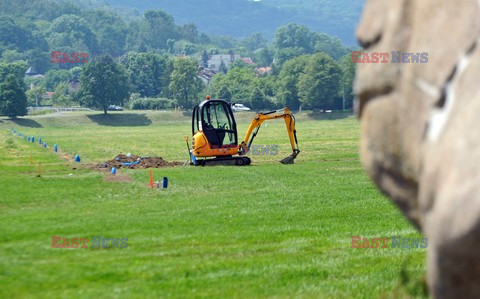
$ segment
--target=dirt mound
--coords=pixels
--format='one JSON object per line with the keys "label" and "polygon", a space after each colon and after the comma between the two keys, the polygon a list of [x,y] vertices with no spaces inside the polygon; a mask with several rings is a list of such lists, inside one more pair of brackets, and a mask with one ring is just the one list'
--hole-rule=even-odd
{"label": "dirt mound", "polygon": [[110,168],[114,167],[118,169],[121,168],[137,169],[154,168],[171,167],[180,165],[184,164],[180,162],[170,162],[166,161],[161,157],[142,157],[134,155],[130,155],[118,154],[114,159],[98,164],[98,168]]}

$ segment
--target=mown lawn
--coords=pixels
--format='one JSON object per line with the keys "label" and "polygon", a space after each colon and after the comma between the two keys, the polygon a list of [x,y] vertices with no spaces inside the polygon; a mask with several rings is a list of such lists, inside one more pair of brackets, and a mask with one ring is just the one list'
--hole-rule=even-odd
{"label": "mown lawn", "polygon": [[[110,175],[89,168],[90,164],[102,162],[120,153],[161,156],[168,160],[184,161],[188,158],[183,136],[191,134],[190,115],[179,112],[124,112],[105,117],[97,114],[69,113],[40,116],[15,120],[0,119],[0,289],[0,298],[27,297],[69,297],[92,296],[115,297],[199,297],[218,298],[233,297],[252,298],[265,297],[364,298],[420,296],[426,249],[351,249],[351,236],[374,237],[420,237],[393,205],[379,193],[363,172],[358,157],[359,128],[356,118],[345,115],[325,116],[306,113],[297,116],[297,128],[301,152],[294,165],[282,165],[276,161],[289,154],[288,141],[283,123],[279,120],[261,128],[255,144],[279,144],[280,156],[254,156],[252,167],[178,167],[153,170],[156,181],[167,175],[170,185],[166,191],[148,189],[148,170],[121,170],[119,175],[131,177],[131,182],[110,182],[105,179]],[[100,249],[72,249],[52,248],[52,236],[88,238],[91,248],[93,235],[108,238],[128,238],[128,248]],[[48,144],[47,150],[11,133],[12,127],[29,136],[41,136]],[[241,137],[253,114],[241,113],[238,117]],[[77,164],[60,158],[61,154],[80,155],[83,163]],[[57,143],[62,154],[54,153],[50,147]],[[42,175],[38,177],[38,163],[42,164]]]}

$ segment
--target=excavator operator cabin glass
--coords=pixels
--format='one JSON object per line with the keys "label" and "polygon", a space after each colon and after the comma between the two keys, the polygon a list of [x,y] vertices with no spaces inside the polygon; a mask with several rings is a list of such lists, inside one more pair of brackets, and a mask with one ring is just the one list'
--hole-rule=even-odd
{"label": "excavator operator cabin glass", "polygon": [[213,146],[220,147],[227,145],[236,145],[237,142],[236,129],[232,120],[231,110],[227,103],[214,101],[210,101],[205,103],[202,110],[202,126],[208,140]]}

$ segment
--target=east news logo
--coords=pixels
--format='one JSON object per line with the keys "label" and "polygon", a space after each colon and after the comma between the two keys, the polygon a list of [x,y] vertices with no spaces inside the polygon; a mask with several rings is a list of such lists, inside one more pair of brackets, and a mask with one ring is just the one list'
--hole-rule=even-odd
{"label": "east news logo", "polygon": [[88,63],[87,58],[88,60],[89,54],[87,53],[81,53],[75,52],[70,55],[67,53],[63,53],[60,51],[52,51],[51,54],[52,54],[52,58],[51,62],[54,63]]}
{"label": "east news logo", "polygon": [[[128,248],[128,238],[103,238],[99,236],[92,236],[92,244],[91,249],[123,248]],[[89,243],[89,238],[63,238],[60,236],[52,236],[52,243],[51,248],[80,248],[89,248],[87,244]]]}
{"label": "east news logo", "polygon": [[384,52],[383,53],[375,52],[371,53],[359,51],[351,51],[352,59],[352,63],[390,63],[397,64],[401,63],[405,64],[412,63],[422,63],[420,64],[428,63],[429,58],[427,52],[417,53],[409,53],[398,51],[391,51],[391,61],[389,61],[390,53]]}
{"label": "east news logo", "polygon": [[[401,249],[428,248],[428,238],[404,238],[400,236],[394,236],[390,238],[363,238],[359,236],[351,236],[352,242],[351,248],[390,248],[394,249],[396,248]],[[391,240],[391,247],[387,246]]]}

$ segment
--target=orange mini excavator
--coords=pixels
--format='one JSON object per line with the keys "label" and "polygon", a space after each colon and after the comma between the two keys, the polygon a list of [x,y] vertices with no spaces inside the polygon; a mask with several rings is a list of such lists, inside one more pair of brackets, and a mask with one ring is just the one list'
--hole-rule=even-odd
{"label": "orange mini excavator", "polygon": [[[249,165],[251,162],[250,158],[245,156],[249,151],[251,145],[259,130],[262,123],[267,120],[283,118],[285,122],[292,149],[292,154],[279,162],[285,164],[293,164],[296,157],[300,152],[297,140],[295,126],[295,119],[289,109],[285,108],[280,110],[257,114],[251,122],[242,143],[238,144],[237,125],[230,104],[223,100],[215,99],[211,99],[208,95],[206,100],[202,102],[194,108],[192,118],[192,133],[193,137],[191,150],[189,149],[192,164],[204,166],[211,165],[239,165],[237,166]],[[188,137],[186,140],[188,146]]]}

